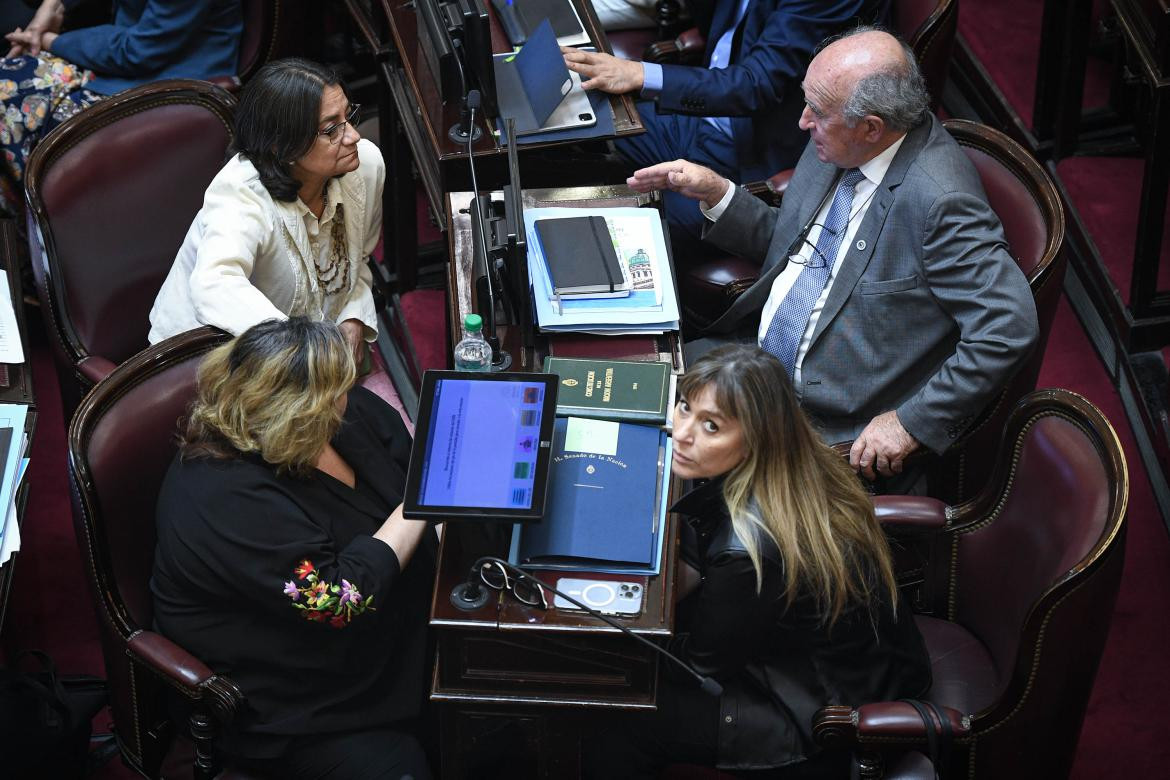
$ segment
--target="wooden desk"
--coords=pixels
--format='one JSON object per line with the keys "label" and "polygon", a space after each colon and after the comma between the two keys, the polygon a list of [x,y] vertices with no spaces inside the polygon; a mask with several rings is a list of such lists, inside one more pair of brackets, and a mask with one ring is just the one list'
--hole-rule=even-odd
{"label": "wooden desk", "polygon": [[[443,778],[544,778],[569,779],[578,775],[582,732],[599,710],[654,708],[659,655],[596,619],[580,613],[527,607],[507,592],[496,593],[486,606],[476,611],[463,611],[451,605],[450,592],[466,579],[475,560],[483,554],[507,558],[507,531],[493,526],[447,524],[440,550],[439,567],[430,622],[436,633],[437,653],[430,698],[440,704]],[[675,600],[674,583],[677,560],[677,519],[668,513],[661,576],[646,577],[536,571],[535,576],[551,585],[564,576],[639,582],[644,588],[643,612],[637,617],[621,620],[630,630],[649,637],[667,639],[673,630]],[[474,309],[469,284],[471,266],[469,192],[449,195],[451,264],[449,279],[452,322]],[[615,205],[634,205],[646,199],[623,187],[524,191],[525,205],[595,205],[601,198]],[[533,370],[538,364],[535,355],[515,350],[513,370]],[[500,329],[504,343],[514,341],[512,334]],[[453,343],[461,337],[461,328],[452,327]],[[680,485],[674,481],[671,500],[677,497]]]}
{"label": "wooden desk", "polygon": [[[370,0],[374,17],[366,13],[365,0],[345,0],[348,11],[381,63],[380,73],[383,91],[379,104],[381,144],[390,169],[384,217],[387,237],[393,237],[400,264],[415,259],[417,244],[414,181],[405,173],[412,158],[440,229],[447,230],[443,193],[470,188],[466,147],[449,139],[448,129],[459,121],[461,106],[456,101],[443,105],[436,76],[432,74],[423,49],[425,41],[420,39],[416,13],[411,0]],[[477,177],[481,191],[501,186],[507,179],[506,146],[501,145],[482,117],[476,122],[484,132],[473,144],[477,165]],[[616,138],[640,133],[644,130],[631,95],[609,96]],[[572,181],[563,168],[553,171],[524,167],[524,154],[520,155],[524,181],[539,185],[567,183],[595,183],[599,181],[596,165],[587,174],[588,182]],[[572,0],[596,49],[613,53],[589,0]],[[493,50],[498,53],[512,50],[489,2],[485,2],[491,19]],[[570,140],[519,144],[522,152],[582,142]],[[404,269],[408,283],[398,285],[402,290],[414,286],[408,269]],[[379,35],[379,26],[387,30],[389,35]]]}

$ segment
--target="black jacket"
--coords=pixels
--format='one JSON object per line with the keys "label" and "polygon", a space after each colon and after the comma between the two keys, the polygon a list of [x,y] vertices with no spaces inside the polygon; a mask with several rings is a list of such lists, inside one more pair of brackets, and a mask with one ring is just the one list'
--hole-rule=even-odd
{"label": "black jacket", "polygon": [[896,620],[886,598],[881,601],[874,621],[865,607],[848,607],[831,629],[820,626],[820,614],[810,595],[798,595],[790,607],[786,606],[783,563],[776,545],[766,538],[761,543],[764,569],[761,589],[757,592],[756,572],[739,536],[734,531],[723,500],[721,480],[710,481],[682,497],[671,510],[687,516],[694,533],[684,545],[684,557],[693,557],[703,577],[701,587],[687,599],[685,621],[672,646],[701,673],[718,679],[724,687],[720,709],[717,766],[724,769],[755,769],[781,766],[809,757],[816,749],[811,739],[812,716],[819,708],[832,704],[850,705],[922,695],[930,686],[930,665],[925,646],[909,610],[899,600]]}
{"label": "black jacket", "polygon": [[[231,753],[257,759],[282,755],[293,741],[303,743],[320,735],[385,726],[417,717],[426,694],[427,620],[437,547],[435,534],[425,533],[408,565],[402,569],[392,548],[371,536],[400,502],[412,440],[395,410],[362,388],[351,390],[343,423],[331,444],[356,471],[356,489],[316,470],[305,479],[278,475],[272,467],[253,454],[227,459],[176,457],[162,487],[158,505],[158,540],[152,580],[156,628],[219,672],[232,678],[247,698],[247,709],[234,720],[224,745]],[[337,599],[321,609],[305,590],[320,582],[337,588]],[[355,587],[362,602],[348,611],[341,599]]]}

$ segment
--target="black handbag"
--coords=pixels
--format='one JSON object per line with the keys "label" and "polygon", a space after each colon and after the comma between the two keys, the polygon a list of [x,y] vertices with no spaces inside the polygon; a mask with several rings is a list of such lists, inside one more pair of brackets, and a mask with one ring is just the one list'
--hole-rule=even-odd
{"label": "black handbag", "polygon": [[[40,650],[26,650],[13,657],[13,668],[0,669],[0,766],[6,776],[25,778],[81,778],[85,775],[93,718],[108,701],[106,680],[89,675],[59,676],[51,658]],[[39,663],[39,671],[25,672],[16,668],[23,657],[35,658]]]}

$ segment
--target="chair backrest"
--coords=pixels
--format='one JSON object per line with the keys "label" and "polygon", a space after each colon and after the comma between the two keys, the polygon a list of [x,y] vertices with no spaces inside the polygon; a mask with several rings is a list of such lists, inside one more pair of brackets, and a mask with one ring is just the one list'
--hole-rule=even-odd
{"label": "chair backrest", "polygon": [[[973,718],[973,733],[988,732],[988,745],[981,742],[969,760],[980,762],[979,777],[1066,776],[1056,768],[1070,764],[1118,590],[1124,549],[1123,530],[1128,498],[1128,470],[1120,442],[1105,416],[1083,397],[1064,390],[1042,390],[1028,396],[1013,410],[1000,447],[993,480],[971,504],[955,508],[948,616],[976,636],[988,650],[999,681],[999,699]],[[1033,774],[1020,773],[1029,745],[1043,745],[1043,762]]]}
{"label": "chair backrest", "polygon": [[[952,503],[968,498],[981,488],[989,476],[999,438],[1008,414],[1017,401],[1035,388],[1062,287],[1066,263],[1064,252],[1065,216],[1056,187],[1046,172],[1025,149],[1002,133],[986,126],[964,120],[947,120],[943,125],[965,151],[979,174],[992,209],[1000,217],[1010,253],[1028,279],[1036,305],[1040,334],[1036,347],[1005,388],[966,435],[962,444],[934,470],[932,493]],[[961,475],[956,479],[948,479],[947,473]]]}
{"label": "chair backrest", "polygon": [[238,76],[241,82],[247,82],[263,64],[276,56],[278,45],[285,28],[286,3],[281,0],[242,0],[243,28],[238,57]]}
{"label": "chair backrest", "polygon": [[958,0],[895,0],[893,6],[894,28],[910,46],[917,56],[931,100],[931,111],[937,111],[946,81],[958,18]]}
{"label": "chair backrest", "polygon": [[26,183],[30,210],[30,250],[40,295],[57,356],[67,420],[79,394],[89,387],[77,367],[86,357],[97,356],[118,364],[147,346],[149,309],[203,200],[204,191],[222,165],[231,139],[235,99],[221,89],[201,81],[168,79],[117,94],[64,122],[35,149],[29,161]]}
{"label": "chair backrest", "polygon": [[177,423],[194,396],[196,370],[205,353],[229,338],[226,333],[205,327],[168,339],[136,355],[99,383],[78,409],[69,428],[69,466],[73,497],[75,529],[95,597],[114,717],[124,752],[148,764],[162,756],[144,757],[151,747],[150,733],[166,716],[154,709],[159,703],[150,694],[152,680],[135,680],[125,644],[138,630],[152,627],[153,611],[149,586],[156,541],[155,510],[160,487],[175,452]]}

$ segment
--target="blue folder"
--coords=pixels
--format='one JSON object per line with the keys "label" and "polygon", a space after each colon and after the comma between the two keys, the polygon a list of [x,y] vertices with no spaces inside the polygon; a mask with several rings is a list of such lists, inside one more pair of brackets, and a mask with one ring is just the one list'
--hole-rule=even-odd
{"label": "blue folder", "polygon": [[565,450],[565,435],[569,418],[558,418],[555,425],[545,517],[541,522],[522,528],[515,555],[519,565],[593,568],[603,568],[615,571],[652,570],[659,563],[662,499],[669,466],[662,461],[667,451],[667,436],[660,428],[620,422],[616,454],[612,456]]}

